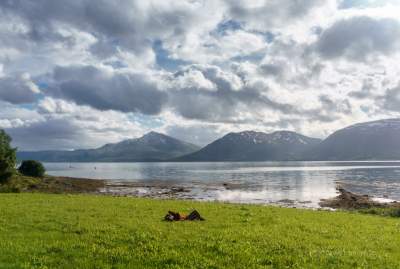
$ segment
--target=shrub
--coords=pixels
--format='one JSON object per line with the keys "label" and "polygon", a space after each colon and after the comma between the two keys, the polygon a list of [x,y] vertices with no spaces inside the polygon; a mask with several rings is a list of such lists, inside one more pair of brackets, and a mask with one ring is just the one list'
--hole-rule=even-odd
{"label": "shrub", "polygon": [[18,186],[2,185],[0,188],[0,193],[19,193],[21,192],[21,188]]}
{"label": "shrub", "polygon": [[43,177],[45,173],[45,169],[43,165],[39,162],[34,160],[27,160],[23,161],[18,169],[20,173],[27,176],[38,177]]}
{"label": "shrub", "polygon": [[392,217],[400,217],[400,208],[395,208],[397,209],[393,209],[390,213],[389,215]]}
{"label": "shrub", "polygon": [[10,145],[11,141],[11,137],[7,135],[5,131],[4,130],[0,130],[0,183],[3,183],[7,181],[15,171],[16,157],[16,149],[11,147]]}

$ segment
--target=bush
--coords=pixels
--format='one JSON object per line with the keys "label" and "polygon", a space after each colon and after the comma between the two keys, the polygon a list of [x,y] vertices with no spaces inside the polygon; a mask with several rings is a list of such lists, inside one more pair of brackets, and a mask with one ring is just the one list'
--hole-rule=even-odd
{"label": "bush", "polygon": [[400,217],[400,208],[395,208],[397,209],[394,209],[388,214],[392,217]]}
{"label": "bush", "polygon": [[20,173],[27,176],[38,177],[43,177],[45,173],[45,169],[43,165],[39,162],[34,160],[24,160],[18,169]]}
{"label": "bush", "polygon": [[18,186],[14,186],[4,185],[0,187],[0,193],[19,193],[21,192],[21,188]]}
{"label": "bush", "polygon": [[6,134],[4,130],[0,130],[0,183],[3,183],[7,181],[12,175],[15,171],[16,159],[16,149],[11,147],[10,145],[11,141],[11,137]]}

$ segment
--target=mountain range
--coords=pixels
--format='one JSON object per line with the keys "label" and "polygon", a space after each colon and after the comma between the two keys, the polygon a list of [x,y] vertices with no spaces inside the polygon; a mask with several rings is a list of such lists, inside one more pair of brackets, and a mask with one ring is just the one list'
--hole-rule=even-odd
{"label": "mountain range", "polygon": [[85,149],[69,151],[53,151],[17,152],[18,160],[31,159],[49,162],[113,162],[166,161],[200,162],[211,161],[284,161],[307,160],[389,160],[400,159],[400,119],[387,119],[357,124],[338,130],[323,140],[309,137],[290,131],[278,131],[271,133],[248,131],[236,133],[230,133],[201,148],[195,145],[155,132],[151,132],[139,138],[126,140],[113,144],[108,144],[96,149]]}
{"label": "mountain range", "polygon": [[400,160],[400,119],[385,119],[387,120],[382,120],[356,124],[339,130],[335,132],[322,141],[318,146],[308,153],[307,157],[312,160]]}
{"label": "mountain range", "polygon": [[17,152],[17,157],[19,160],[28,159],[32,159],[47,162],[137,162],[141,161],[145,162],[158,161],[163,161],[171,159],[194,152],[200,149],[198,146],[176,139],[166,135],[154,132],[150,132],[139,138],[126,140],[113,144],[107,144],[99,148],[93,149],[82,149],[70,151],[48,151],[26,152]]}
{"label": "mountain range", "polygon": [[279,131],[268,134],[267,133],[248,131],[236,133],[230,133],[206,146],[198,151],[177,159],[183,161],[273,161],[294,160],[301,159],[304,154],[313,147],[320,143],[321,139],[310,138],[294,132],[286,131]]}

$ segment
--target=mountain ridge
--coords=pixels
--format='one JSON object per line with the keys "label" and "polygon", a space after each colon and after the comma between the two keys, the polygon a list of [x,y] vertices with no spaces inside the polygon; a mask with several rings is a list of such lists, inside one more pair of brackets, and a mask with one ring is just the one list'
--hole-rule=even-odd
{"label": "mountain ridge", "polygon": [[116,143],[109,143],[94,149],[79,149],[71,151],[55,151],[17,152],[17,157],[19,160],[24,159],[31,159],[48,162],[96,162],[118,162],[141,161],[147,162],[156,161],[163,161],[193,152],[199,149],[200,147],[190,143],[159,133],[152,131],[138,138],[127,139]]}
{"label": "mountain ridge", "polygon": [[50,151],[28,152],[17,152],[18,159],[34,159],[42,161],[86,162],[95,161],[105,162],[142,161],[148,162],[159,161],[203,162],[210,161],[324,161],[371,160],[400,160],[400,118],[394,118],[357,123],[335,131],[325,139],[312,138],[292,131],[277,131],[269,133],[259,132],[250,130],[238,132],[231,132],[201,148],[197,146],[157,132],[150,132],[138,138],[129,139],[116,143],[109,143],[95,149],[80,149],[72,151]]}
{"label": "mountain ridge", "polygon": [[308,153],[309,160],[345,160],[389,160],[400,159],[400,118],[393,118],[359,123],[351,125],[336,131],[323,140],[319,146]]}
{"label": "mountain ridge", "polygon": [[264,161],[287,160],[296,160],[300,158],[301,153],[321,142],[321,139],[312,138],[290,131],[276,131],[271,133],[267,133],[252,131],[242,131],[229,133],[204,147],[198,151],[176,159],[179,161]]}

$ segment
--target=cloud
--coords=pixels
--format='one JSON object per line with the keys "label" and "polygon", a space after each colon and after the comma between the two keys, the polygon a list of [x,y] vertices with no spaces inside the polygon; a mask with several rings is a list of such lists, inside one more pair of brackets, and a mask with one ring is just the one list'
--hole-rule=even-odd
{"label": "cloud", "polygon": [[384,96],[383,97],[383,107],[388,110],[393,111],[400,112],[400,82],[399,85],[393,88],[387,90]]}
{"label": "cloud", "polygon": [[100,0],[95,2],[88,0],[53,1],[49,0],[8,0],[0,2],[0,126],[7,129],[16,137],[16,144],[25,149],[86,148],[141,135],[152,128],[196,143],[205,144],[227,132],[245,130],[273,131],[277,129],[287,129],[321,137],[342,126],[371,119],[400,116],[400,111],[396,102],[400,57],[398,8],[393,1],[291,0],[186,0],[178,1]]}
{"label": "cloud", "polygon": [[59,28],[66,25],[92,34],[96,39],[91,51],[101,57],[110,57],[121,48],[131,51],[138,55],[145,53],[155,40],[163,38],[184,36],[186,32],[204,16],[197,11],[201,4],[194,1],[146,1],[132,0],[128,1],[120,0],[113,1],[101,0],[95,2],[87,0],[73,0],[56,3],[51,0],[26,0],[22,1],[0,1],[0,7],[2,15],[20,19],[24,24],[25,31],[23,31],[24,37],[34,42],[42,43],[46,41],[50,42],[69,41],[59,32]]}
{"label": "cloud", "polygon": [[227,2],[231,16],[236,19],[245,23],[247,27],[263,31],[269,31],[284,27],[293,23],[297,20],[301,20],[312,12],[322,7],[326,7],[332,5],[333,1],[305,0],[296,1],[288,0],[251,1],[247,1],[243,0],[239,1],[234,1],[228,0]]}
{"label": "cloud", "polygon": [[44,150],[88,148],[98,147],[107,143],[117,142],[125,139],[137,137],[148,130],[141,126],[132,119],[130,114],[112,111],[100,111],[87,106],[81,106],[61,99],[57,99],[46,97],[40,101],[35,109],[22,109],[8,104],[6,112],[0,111],[0,128],[4,128],[13,138],[13,144],[23,150]]}
{"label": "cloud", "polygon": [[336,22],[322,33],[316,45],[317,49],[321,56],[328,59],[342,57],[357,61],[366,61],[370,56],[379,55],[389,55],[396,52],[400,49],[400,23],[394,19],[385,19],[373,18],[365,16],[359,16],[341,20]]}
{"label": "cloud", "polygon": [[68,121],[63,119],[52,119],[50,120],[37,122],[26,126],[19,126],[14,128],[6,129],[6,132],[10,134],[13,139],[13,144],[23,150],[33,150],[37,149],[35,145],[41,145],[40,149],[54,149],[73,148],[74,144],[74,141],[80,141],[84,144],[88,138],[82,129]]}
{"label": "cloud", "polygon": [[375,98],[373,97],[377,94],[374,91],[379,88],[379,86],[373,78],[369,78],[364,80],[362,86],[360,90],[356,91],[351,91],[349,94],[349,96],[357,99],[364,99]]}
{"label": "cloud", "polygon": [[9,102],[0,101],[0,128],[13,128],[22,126],[26,126],[35,122],[43,120],[43,117],[36,111],[32,111],[32,110],[8,103]]}
{"label": "cloud", "polygon": [[115,71],[108,68],[100,68],[93,66],[76,66],[60,67],[55,68],[53,75],[54,83],[47,91],[48,94],[61,97],[82,105],[88,105],[100,110],[116,110],[124,112],[139,112],[145,114],[156,114],[160,113],[167,99],[167,94],[159,89],[156,83],[145,74]]}
{"label": "cloud", "polygon": [[178,126],[180,125],[173,125],[167,126],[164,130],[165,133],[173,137],[175,137],[184,141],[188,141],[195,144],[200,146],[204,146],[212,141],[217,139],[226,133],[221,130],[216,125],[210,124],[203,124],[199,123],[197,124],[193,124]]}
{"label": "cloud", "polygon": [[20,74],[20,75],[0,77],[0,100],[6,101],[10,103],[17,104],[32,103],[37,100],[37,95],[41,92],[37,86],[30,78],[29,74]]}
{"label": "cloud", "polygon": [[[288,104],[276,102],[270,99],[265,93],[269,89],[261,83],[252,84],[246,82],[246,78],[234,73],[234,70],[226,71],[222,71],[218,66],[202,65],[194,65],[175,73],[170,91],[169,105],[178,113],[185,118],[201,120],[211,122],[243,122],[249,119],[247,114],[256,114],[256,111],[267,109],[280,111],[286,113],[295,113],[296,109],[292,106]],[[193,80],[193,73],[197,73],[197,80]],[[184,80],[184,87],[179,87]],[[191,80],[185,79],[190,77]]]}

